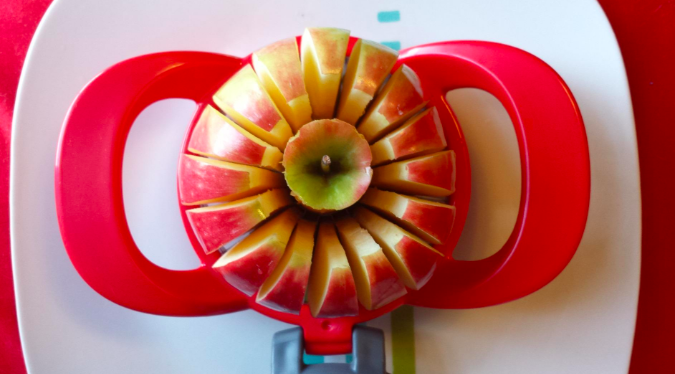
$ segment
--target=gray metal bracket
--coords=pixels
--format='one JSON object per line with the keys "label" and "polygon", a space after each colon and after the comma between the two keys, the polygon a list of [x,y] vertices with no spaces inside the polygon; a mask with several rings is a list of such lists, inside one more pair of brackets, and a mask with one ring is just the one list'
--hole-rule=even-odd
{"label": "gray metal bracket", "polygon": [[277,374],[386,374],[385,367],[384,333],[379,329],[362,326],[355,326],[353,332],[353,361],[349,363],[330,363],[307,365],[303,363],[304,343],[302,329],[298,327],[278,332],[273,336],[273,350],[272,373]]}

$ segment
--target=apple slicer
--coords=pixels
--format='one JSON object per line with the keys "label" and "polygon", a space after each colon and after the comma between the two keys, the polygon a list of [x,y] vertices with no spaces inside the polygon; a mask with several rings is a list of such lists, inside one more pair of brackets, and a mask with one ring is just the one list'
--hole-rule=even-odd
{"label": "apple slicer", "polygon": [[[355,325],[378,317],[404,304],[425,307],[450,309],[483,307],[511,301],[536,291],[554,279],[570,261],[582,237],[588,212],[590,192],[590,164],[585,130],[577,104],[565,82],[550,66],[531,54],[507,45],[476,41],[449,41],[402,49],[393,71],[404,63],[418,75],[426,101],[438,111],[448,145],[456,154],[456,190],[449,202],[457,208],[450,239],[434,248],[443,254],[429,283],[374,311],[361,308],[357,316],[315,319],[304,304],[299,315],[271,310],[229,285],[212,267],[220,253],[205,254],[187,220],[185,206],[181,210],[187,233],[202,266],[188,271],[169,270],[151,263],[138,249],[130,233],[124,210],[122,188],[122,162],[127,135],[137,115],[151,103],[168,98],[187,98],[200,104],[180,153],[186,153],[188,136],[219,86],[252,59],[200,52],[165,52],[131,58],[112,66],[91,81],[74,100],[63,125],[56,160],[55,183],[57,211],[62,237],[71,260],[81,277],[99,294],[122,306],[145,313],[174,316],[199,316],[229,313],[250,308],[268,316],[300,327],[278,333],[274,339],[273,371],[279,373],[384,373],[384,352],[382,331]],[[444,96],[450,90],[468,87],[482,89],[497,97],[508,112],[518,139],[522,173],[522,185],[520,209],[515,227],[504,247],[489,258],[477,261],[458,261],[451,256],[465,223],[470,198],[471,174],[467,147],[461,128]],[[352,364],[303,365],[302,352],[322,355],[354,353]],[[351,38],[347,55],[357,39]]]}

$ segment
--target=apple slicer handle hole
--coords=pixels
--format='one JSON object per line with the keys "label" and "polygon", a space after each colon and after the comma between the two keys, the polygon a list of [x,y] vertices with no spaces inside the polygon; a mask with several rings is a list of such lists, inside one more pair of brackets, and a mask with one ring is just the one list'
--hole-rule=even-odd
{"label": "apple slicer handle hole", "polygon": [[471,198],[466,223],[459,241],[453,253],[453,257],[458,260],[473,261],[484,259],[498,252],[508,240],[515,226],[520,208],[521,192],[521,163],[517,137],[512,123],[506,110],[499,100],[491,94],[483,90],[471,88],[462,88],[448,92],[446,98],[462,127],[470,155],[472,180],[471,189]]}
{"label": "apple slicer handle hole", "polygon": [[139,249],[147,259],[159,266],[173,270],[190,270],[198,267],[201,263],[194,251],[183,226],[176,194],[176,178],[179,152],[185,133],[185,127],[189,124],[196,109],[196,104],[192,101],[184,99],[166,99],[154,103],[145,108],[138,116],[132,126],[128,136],[124,152],[122,178],[124,208],[130,232]]}

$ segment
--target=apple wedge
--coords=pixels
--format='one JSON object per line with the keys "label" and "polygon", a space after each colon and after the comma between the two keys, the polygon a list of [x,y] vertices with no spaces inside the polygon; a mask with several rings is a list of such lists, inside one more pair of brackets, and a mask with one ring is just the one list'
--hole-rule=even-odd
{"label": "apple wedge", "polygon": [[336,224],[340,240],[345,249],[349,264],[357,286],[357,295],[360,302],[366,309],[371,310],[380,308],[406,294],[406,288],[401,282],[395,270],[380,247],[366,230],[362,228],[354,218],[347,217],[338,220]]}
{"label": "apple wedge", "polygon": [[455,190],[455,151],[449,150],[393,163],[373,168],[372,186],[409,194],[439,197],[450,196]]}
{"label": "apple wedge", "polygon": [[179,193],[181,204],[186,205],[197,205],[225,201],[230,201],[258,194],[269,189],[285,187],[286,183],[283,174],[265,169],[252,166],[239,164],[190,155],[182,155],[179,165],[178,176]]}
{"label": "apple wedge", "polygon": [[190,136],[188,150],[193,153],[221,160],[279,170],[283,170],[281,163],[283,155],[279,149],[261,140],[239,126],[216,109],[208,105],[203,111]]}
{"label": "apple wedge", "polygon": [[390,133],[370,146],[373,157],[373,167],[386,162],[407,158],[424,155],[444,150],[447,145],[442,125],[436,107],[426,110],[410,119],[400,128]]}
{"label": "apple wedge", "polygon": [[418,77],[415,72],[405,65],[401,65],[391,77],[378,94],[361,121],[358,126],[359,130],[370,143],[378,139],[383,135],[396,128],[413,115],[423,108],[427,104],[424,100],[420,82]]}
{"label": "apple wedge", "polygon": [[249,296],[254,294],[273,271],[283,254],[293,230],[301,215],[297,208],[291,208],[266,222],[224,254],[219,259],[212,267],[223,275],[227,282],[242,292]]}
{"label": "apple wedge", "polygon": [[271,274],[265,281],[261,287],[256,298],[257,303],[275,310],[299,315],[303,303],[309,279],[314,245],[314,239],[317,223],[305,220],[299,220],[286,249],[280,261]]}
{"label": "apple wedge", "polygon": [[301,57],[304,82],[308,93],[314,119],[332,119],[334,115],[349,39],[349,31],[335,28],[306,28],[303,34],[301,44]]}
{"label": "apple wedge", "polygon": [[312,316],[322,318],[327,318],[357,315],[359,310],[356,286],[344,249],[341,245],[333,224],[324,221],[319,226],[307,293],[307,300]]}
{"label": "apple wedge", "polygon": [[398,52],[381,44],[366,40],[360,39],[354,45],[348,62],[342,86],[337,112],[337,118],[354,125],[364,113],[367,106],[376,94],[381,84],[389,74],[398,57]]}
{"label": "apple wedge", "polygon": [[301,126],[312,120],[312,112],[308,94],[305,88],[296,38],[288,38],[269,45],[254,53],[252,59],[254,69],[266,90],[276,105],[296,133]]}
{"label": "apple wedge", "polygon": [[199,242],[206,253],[214,252],[224,245],[248,231],[277,211],[284,207],[291,205],[293,201],[288,190],[284,189],[274,189],[255,196],[223,204],[197,208],[186,211],[188,221],[189,221]]}
{"label": "apple wedge", "polygon": [[277,147],[283,151],[288,140],[293,134],[290,127],[275,105],[251,66],[246,64],[226,82],[216,93],[213,97],[213,102],[238,124],[254,135],[260,138],[264,141]]}
{"label": "apple wedge", "polygon": [[455,207],[450,205],[376,189],[371,187],[359,202],[372,208],[390,218],[403,227],[427,242],[435,245],[445,242],[453,226],[455,215]]}
{"label": "apple wedge", "polygon": [[400,278],[409,289],[418,290],[428,282],[435,270],[437,261],[443,257],[441,253],[437,251],[416,236],[377,214],[359,205],[354,210],[354,215],[360,225],[366,229],[380,246],[398,274]]}

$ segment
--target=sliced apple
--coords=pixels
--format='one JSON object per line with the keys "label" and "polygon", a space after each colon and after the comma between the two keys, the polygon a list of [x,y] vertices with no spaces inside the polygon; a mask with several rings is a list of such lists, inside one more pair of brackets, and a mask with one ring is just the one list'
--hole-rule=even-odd
{"label": "sliced apple", "polygon": [[440,151],[446,148],[447,144],[440,119],[436,107],[427,110],[413,117],[405,123],[402,127],[387,135],[378,141],[371,145],[371,149],[373,157],[373,167],[386,162],[406,158],[428,154]]}
{"label": "sliced apple", "polygon": [[319,227],[313,258],[309,284],[307,292],[307,302],[313,317],[326,318],[357,315],[359,310],[357,294],[355,283],[344,249],[340,243],[333,223],[322,222]]}
{"label": "sliced apple", "polygon": [[211,253],[217,250],[222,246],[253,228],[272,214],[282,208],[291,205],[293,201],[288,190],[284,189],[274,189],[255,196],[227,203],[188,210],[186,214],[198,240],[206,253]]}
{"label": "sliced apple", "polygon": [[366,229],[381,247],[401,279],[408,288],[418,290],[428,282],[435,270],[437,261],[444,256],[416,236],[377,214],[360,206],[354,209],[354,215],[360,225]]}
{"label": "sliced apple", "polygon": [[349,123],[355,125],[377,92],[380,86],[390,72],[398,57],[398,52],[381,44],[366,40],[360,39],[354,45],[348,62],[346,71],[343,81],[337,112],[337,118]]}
{"label": "sliced apple", "polygon": [[203,111],[191,134],[187,149],[193,153],[221,160],[262,167],[282,171],[281,161],[283,156],[279,149],[261,140],[239,126],[216,109],[208,105]]}
{"label": "sliced apple", "polygon": [[300,220],[293,233],[286,249],[280,261],[271,274],[262,285],[256,299],[258,303],[275,310],[289,313],[298,314],[302,307],[309,278],[312,261],[312,254],[314,246],[314,239],[317,223],[305,220]]}
{"label": "sliced apple", "polygon": [[453,226],[455,215],[455,206],[449,205],[377,189],[371,187],[359,202],[370,207],[390,218],[403,227],[427,242],[435,245],[445,242]]}
{"label": "sliced apple", "polygon": [[439,197],[450,196],[455,190],[455,151],[449,150],[393,163],[375,168],[373,170],[372,186],[409,194]]}
{"label": "sliced apple", "polygon": [[359,124],[358,129],[364,136],[371,143],[390,131],[395,129],[425,106],[426,102],[424,100],[420,82],[418,77],[415,72],[405,65],[401,65],[396,71],[378,94]]}
{"label": "sliced apple", "polygon": [[213,102],[238,124],[253,134],[283,151],[288,140],[293,134],[291,128],[277,108],[251,66],[246,64],[226,82],[216,93],[213,97]]}
{"label": "sliced apple", "polygon": [[196,205],[224,201],[230,201],[258,194],[268,189],[284,187],[286,185],[283,174],[265,169],[252,166],[239,164],[189,155],[182,155],[179,165],[178,176],[179,195],[182,205]]}
{"label": "sliced apple", "polygon": [[406,290],[393,267],[379,246],[365,229],[361,228],[356,220],[350,217],[337,220],[336,224],[340,240],[344,246],[350,267],[357,286],[357,295],[360,302],[366,309],[371,310],[380,308],[406,294]]}
{"label": "sliced apple", "polygon": [[330,119],[334,117],[336,103],[343,71],[350,32],[346,30],[334,28],[305,28],[301,43],[301,56],[304,81],[309,97],[314,119]]}
{"label": "sliced apple", "polygon": [[311,121],[312,110],[310,105],[308,93],[305,88],[296,38],[288,38],[269,45],[254,53],[252,57],[253,66],[264,87],[276,105],[296,133],[301,126]]}
{"label": "sliced apple", "polygon": [[227,282],[245,294],[250,296],[254,294],[273,271],[283,254],[295,225],[300,218],[300,211],[292,207],[266,222],[224,254],[220,258],[212,267],[223,275]]}

